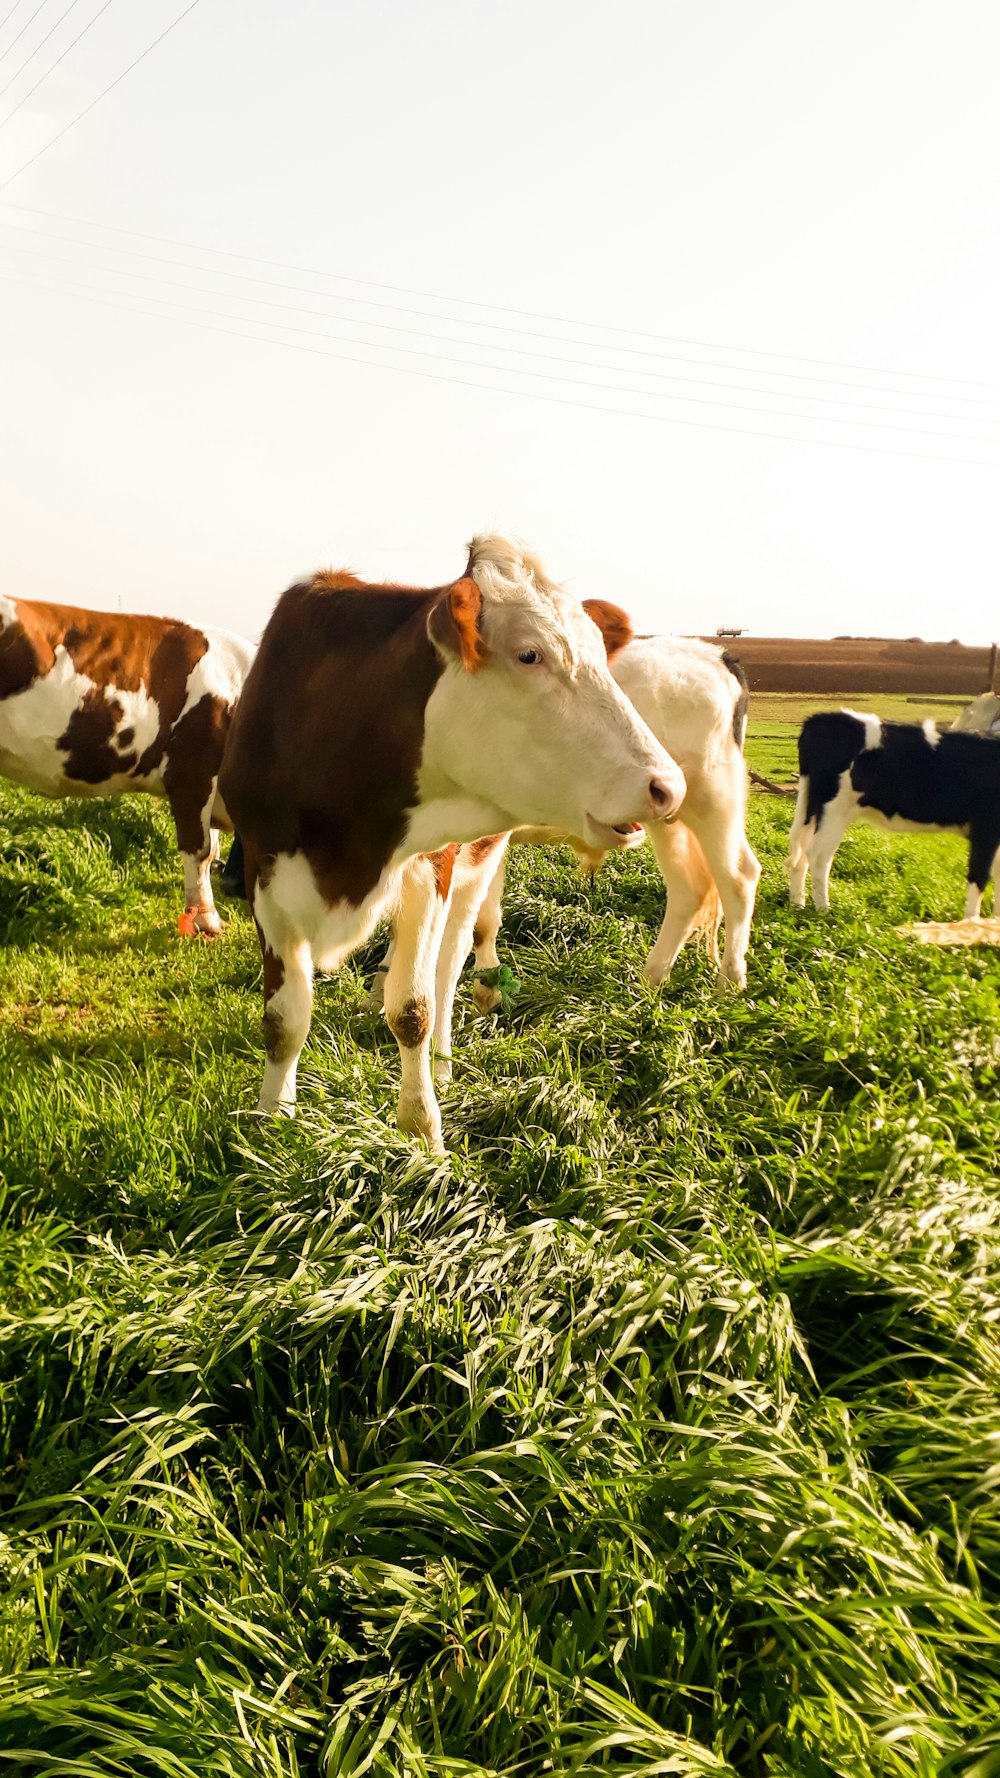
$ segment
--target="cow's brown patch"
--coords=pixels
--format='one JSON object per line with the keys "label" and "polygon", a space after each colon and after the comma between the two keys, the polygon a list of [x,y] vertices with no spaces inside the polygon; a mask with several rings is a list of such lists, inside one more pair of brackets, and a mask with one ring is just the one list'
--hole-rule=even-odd
{"label": "cow's brown patch", "polygon": [[83,783],[97,784],[128,770],[135,762],[135,752],[123,757],[112,743],[124,710],[120,700],[106,697],[102,689],[93,688],[86,693],[72,713],[67,728],[56,744],[66,755],[64,770],[67,779]]}
{"label": "cow's brown patch", "polygon": [[583,600],[583,608],[601,631],[604,639],[607,655],[609,659],[630,642],[633,636],[632,624],[627,614],[618,606],[600,599]]}
{"label": "cow's brown patch", "polygon": [[452,844],[426,856],[432,867],[438,894],[442,901],[449,895],[455,863],[460,847],[456,844]]}
{"label": "cow's brown patch", "polygon": [[406,1048],[418,1048],[427,1038],[431,1030],[432,1014],[430,1002],[424,995],[410,998],[397,1012],[388,1015],[388,1022],[400,1045]]}
{"label": "cow's brown patch", "polygon": [[342,576],[318,576],[285,592],[267,627],[234,716],[220,778],[220,792],[234,825],[259,858],[304,852],[324,900],[359,905],[376,884],[384,866],[404,837],[408,809],[415,805],[426,705],[444,664],[427,633],[428,615],[448,588],[420,590],[394,586],[344,585]]}
{"label": "cow's brown patch", "polygon": [[316,589],[331,591],[340,591],[360,588],[364,584],[351,570],[339,570],[330,569],[319,571],[313,578],[313,585]]}
{"label": "cow's brown patch", "polygon": [[45,643],[45,638],[36,636],[31,620],[31,607],[15,606],[19,620],[4,625],[0,632],[0,700],[15,695],[27,689],[50,668],[54,660],[54,651]]}
{"label": "cow's brown patch", "polygon": [[263,1040],[266,1054],[273,1063],[286,1060],[294,1047],[289,1041],[286,1027],[280,1015],[271,1009],[270,1003],[283,984],[285,971],[283,961],[268,947],[259,924],[255,921],[257,931],[263,954],[263,965],[265,1009],[262,1021]]}
{"label": "cow's brown patch", "polygon": [[473,866],[479,866],[505,839],[507,834],[502,833],[494,835],[487,836],[468,843],[464,849],[468,856],[469,863]]}

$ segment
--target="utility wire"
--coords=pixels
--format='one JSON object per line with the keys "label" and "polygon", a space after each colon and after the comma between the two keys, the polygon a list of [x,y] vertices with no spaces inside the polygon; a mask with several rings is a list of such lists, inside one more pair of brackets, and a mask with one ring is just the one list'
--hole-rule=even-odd
{"label": "utility wire", "polygon": [[[83,220],[58,213],[0,200],[3,206],[27,215],[46,217],[80,227],[96,229],[158,244],[264,266],[269,269],[288,271],[446,303],[525,318],[545,320],[582,329],[619,333],[628,337],[650,339],[669,344],[681,344],[707,350],[727,352],[804,364],[818,364],[838,370],[849,369],[882,376],[901,377],[1000,390],[1000,383],[835,360],[808,357],[710,341],[659,334],[631,328],[526,310],[376,281],[219,248],[205,247],[199,243]],[[614,350],[624,353],[638,349],[615,345]],[[468,323],[499,328],[500,323]],[[642,356],[662,356],[639,348]],[[772,375],[801,374],[770,371]],[[957,395],[948,397],[955,400],[968,399]],[[816,378],[827,382],[834,379]],[[900,389],[899,394],[911,393]]]}
{"label": "utility wire", "polygon": [[[93,17],[50,65],[35,83],[0,122],[1,130],[29,100],[49,76],[60,64],[81,39],[87,34],[103,13],[112,4],[112,0],[104,0],[104,3]],[[47,39],[43,39],[34,52],[0,90],[1,98],[29,64]],[[79,0],[71,0],[71,4],[57,22],[57,26],[73,10]],[[54,25],[48,35],[57,28]]]}
{"label": "utility wire", "polygon": [[[357,307],[379,309],[385,312],[439,321],[450,327],[459,326],[476,328],[616,354],[704,368],[726,370],[796,382],[821,382],[837,388],[853,388],[876,394],[901,396],[917,401],[928,399],[977,406],[1000,407],[1000,399],[963,396],[955,393],[886,388],[879,384],[857,383],[842,379],[777,370],[772,367],[733,365],[710,359],[695,359],[679,354],[663,353],[604,342],[581,340],[565,335],[512,327],[506,325],[384,302],[377,299],[353,297],[338,291],[318,291],[310,287],[204,265],[130,248],[122,248],[102,242],[82,241],[78,238],[7,221],[7,226],[23,227],[30,238],[39,237],[78,247],[94,249],[212,276],[257,284],[265,287],[290,291]],[[463,342],[479,343],[491,350],[521,351],[524,355],[551,359],[557,355],[531,352],[527,348],[494,346],[493,342]],[[676,376],[644,368],[640,374],[669,380],[679,380]],[[836,402],[838,397],[819,395],[802,395],[802,399]],[[384,328],[385,324],[359,319],[359,324]],[[125,268],[114,267],[124,275],[139,276]],[[558,359],[556,361],[581,364],[590,361]],[[900,408],[892,411],[918,413],[922,410]],[[960,418],[956,415],[932,415],[929,417]],[[88,268],[99,272],[102,268],[94,266]],[[737,352],[741,348],[721,348]],[[212,249],[197,249],[208,254]],[[443,336],[426,334],[435,338]]]}
{"label": "utility wire", "polygon": [[21,2],[21,0],[14,0],[14,4],[10,8],[8,12],[0,22],[0,29],[1,31],[16,10]]}
{"label": "utility wire", "polygon": [[190,4],[117,76],[86,106],[34,154],[0,184],[0,191],[4,190],[40,158],[72,129],[169,35],[196,6],[200,0],[190,0]]}
{"label": "utility wire", "polygon": [[0,54],[0,62],[6,59],[10,52],[27,30],[46,4],[48,0],[40,0],[40,3],[17,34]]}
{"label": "utility wire", "polygon": [[[333,359],[357,366],[365,366],[463,388],[517,397],[582,410],[740,436],[900,457],[920,461],[931,461],[999,469],[1000,460],[966,458],[921,451],[908,451],[898,447],[861,445],[848,441],[793,435],[747,427],[735,427],[635,409],[627,409],[551,395],[532,390],[515,389],[496,383],[487,384],[374,359],[334,352],[288,340],[242,332],[210,322],[191,320],[185,315],[158,315],[148,309],[127,308],[120,302],[84,293],[82,299],[121,313],[160,320],[179,321],[182,325],[239,339]],[[12,274],[0,272],[0,277],[31,290],[61,294],[57,285],[26,285]],[[811,417],[796,415],[791,417],[807,423]]]}
{"label": "utility wire", "polygon": [[[17,242],[14,250],[49,263],[131,279],[212,297],[221,302],[238,302],[288,313],[309,315],[318,319],[331,319],[354,327],[400,334],[405,337],[431,340],[443,345],[454,344],[477,350],[484,349],[513,356],[529,357],[549,364],[587,369],[602,369],[674,383],[680,383],[708,389],[752,394],[769,399],[780,398],[784,395],[803,402],[859,408],[866,412],[900,414],[909,418],[927,418],[947,421],[969,419],[980,425],[1000,424],[1000,419],[969,417],[868,402],[857,399],[787,391],[781,392],[746,384],[652,371],[633,370],[629,367],[593,365],[589,360],[575,359],[479,340],[455,339],[450,336],[357,317],[332,314],[327,310],[281,301],[273,297],[257,297],[227,290],[220,291],[207,286],[119,267],[99,267],[61,255],[42,252]],[[597,387],[623,393],[649,394],[658,399],[673,399],[690,402],[700,400],[698,396],[676,394],[671,390],[637,390],[606,383],[591,383],[575,377],[564,377],[556,371],[534,371],[514,365],[478,364],[478,368],[509,371],[522,376],[567,382],[575,386]],[[420,352],[416,349],[387,342],[356,341],[353,337],[300,328],[292,324],[261,317],[264,325],[283,326],[290,330],[362,345],[384,346],[391,351],[405,351],[433,358],[445,358],[445,354]],[[873,422],[830,414],[807,415],[785,414],[789,417],[817,419],[824,422],[863,426],[879,426],[898,431],[925,431],[930,429],[915,427],[894,427],[891,422]],[[973,442],[977,436],[935,431],[934,436],[960,438]],[[82,288],[97,292],[106,287],[86,283]],[[477,362],[467,358],[455,359],[448,356],[448,361],[472,364]],[[228,318],[251,321],[256,318],[230,314]],[[304,291],[321,301],[325,293]],[[302,287],[275,285],[280,289],[288,288],[302,292]],[[205,267],[189,267],[195,271],[205,274]],[[219,311],[199,309],[200,314]],[[111,287],[110,294],[121,294]],[[179,262],[167,261],[176,268]],[[743,404],[710,404],[738,406]],[[190,269],[182,265],[177,269]]]}

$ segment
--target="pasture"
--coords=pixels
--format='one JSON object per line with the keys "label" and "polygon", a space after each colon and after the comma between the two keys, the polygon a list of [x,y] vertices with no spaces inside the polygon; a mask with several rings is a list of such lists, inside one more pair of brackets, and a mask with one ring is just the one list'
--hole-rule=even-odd
{"label": "pasture", "polygon": [[[788,909],[783,862],[792,803],[754,797],[749,835],[764,865],[745,1000],[717,999],[703,958],[685,950],[666,990],[647,989],[638,970],[662,915],[662,884],[646,850],[614,858],[589,889],[564,853],[516,853],[509,875],[502,952],[522,982],[512,1009],[484,1023],[459,992],[455,1081],[443,1101],[448,1158],[434,1161],[390,1129],[399,1065],[389,1030],[360,1009],[379,938],[335,979],[320,982],[296,1123],[258,1120],[259,946],[242,908],[216,944],[179,939],[176,862],[165,812],[146,800],[52,806],[0,784],[0,1111],[4,1212],[0,1244],[0,1757],[17,1773],[242,1778],[676,1773],[808,1778],[995,1778],[1000,1760],[1000,952],[925,950],[894,934],[896,921],[955,916],[964,896],[964,843],[853,831],[842,846],[830,919]],[[759,701],[748,756],[764,772],[794,771],[794,726]]]}

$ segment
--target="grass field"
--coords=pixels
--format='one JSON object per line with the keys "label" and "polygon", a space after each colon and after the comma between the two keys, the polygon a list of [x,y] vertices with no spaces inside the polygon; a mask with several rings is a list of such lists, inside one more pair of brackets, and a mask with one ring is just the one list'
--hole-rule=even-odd
{"label": "grass field", "polygon": [[[957,841],[850,834],[835,868],[833,917],[790,912],[781,869],[790,805],[755,798],[751,834],[765,866],[745,1000],[716,999],[702,958],[685,952],[667,990],[647,990],[638,969],[662,913],[661,886],[645,854],[617,858],[588,890],[561,853],[517,855],[502,940],[523,987],[507,1017],[484,1024],[461,998],[455,1083],[444,1104],[448,1159],[434,1162],[390,1128],[398,1062],[387,1027],[361,1012],[368,953],[320,988],[296,1123],[257,1120],[259,969],[253,929],[240,911],[215,945],[178,939],[179,877],[163,812],[144,802],[51,807],[3,786],[0,849],[0,1102],[4,1211],[0,1237],[0,1758],[15,1773],[139,1778],[734,1774],[776,1778],[995,1778],[1000,1768],[1000,953],[928,951],[894,934],[896,921],[961,911],[964,849]],[[754,758],[779,719],[762,711]]]}

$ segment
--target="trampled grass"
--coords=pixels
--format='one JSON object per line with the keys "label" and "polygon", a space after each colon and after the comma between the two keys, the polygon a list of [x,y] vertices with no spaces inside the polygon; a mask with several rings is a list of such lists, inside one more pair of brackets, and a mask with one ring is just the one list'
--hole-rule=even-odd
{"label": "trampled grass", "polygon": [[700,957],[685,953],[666,991],[647,990],[638,968],[662,912],[652,861],[630,853],[585,888],[562,853],[517,855],[502,942],[523,988],[508,1016],[485,1024],[462,996],[455,1084],[444,1103],[449,1158],[435,1162],[391,1130],[396,1046],[362,1007],[365,958],[320,986],[297,1123],[257,1120],[259,973],[253,929],[240,911],[214,946],[176,938],[179,881],[162,813],[140,802],[71,810],[2,789],[0,1107],[5,1213],[0,1241],[0,1758],[16,1773],[148,1778],[504,1774],[767,1774],[771,1778],[994,1778],[1000,1770],[1000,954],[911,947],[892,925],[961,909],[962,844],[852,833],[834,870],[835,914],[827,920],[787,909],[781,867],[789,806],[764,797],[752,804],[753,837],[765,865],[746,1000],[717,1000]]}

